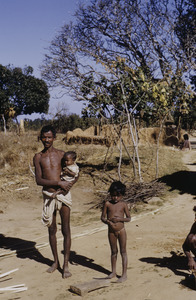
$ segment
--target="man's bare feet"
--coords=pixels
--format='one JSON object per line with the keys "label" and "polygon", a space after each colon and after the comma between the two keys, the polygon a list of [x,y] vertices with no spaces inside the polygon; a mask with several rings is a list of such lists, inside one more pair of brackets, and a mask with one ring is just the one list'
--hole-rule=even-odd
{"label": "man's bare feet", "polygon": [[127,280],[127,276],[123,276],[121,277],[115,282],[120,283],[121,283]]}
{"label": "man's bare feet", "polygon": [[62,279],[63,278],[68,278],[72,276],[72,275],[69,271],[68,267],[66,266],[67,267],[63,267]]}
{"label": "man's bare feet", "polygon": [[115,277],[116,277],[116,273],[111,273],[110,275],[104,278],[105,279],[111,279]]}
{"label": "man's bare feet", "polygon": [[48,274],[49,273],[53,273],[59,266],[59,264],[54,262],[51,267],[47,269]]}
{"label": "man's bare feet", "polygon": [[65,271],[64,273],[63,271],[62,277],[63,279],[71,277],[72,275],[69,271]]}

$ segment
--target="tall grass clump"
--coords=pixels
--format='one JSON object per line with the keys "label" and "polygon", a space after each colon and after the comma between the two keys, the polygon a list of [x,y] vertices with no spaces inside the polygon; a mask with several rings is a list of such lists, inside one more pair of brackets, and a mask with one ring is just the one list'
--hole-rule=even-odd
{"label": "tall grass clump", "polygon": [[29,172],[29,164],[33,164],[32,163],[33,156],[38,149],[38,145],[36,136],[37,134],[32,132],[26,133],[25,132],[23,136],[19,136],[14,133],[9,132],[5,135],[4,133],[0,133],[0,171],[2,175],[6,174],[23,175]]}

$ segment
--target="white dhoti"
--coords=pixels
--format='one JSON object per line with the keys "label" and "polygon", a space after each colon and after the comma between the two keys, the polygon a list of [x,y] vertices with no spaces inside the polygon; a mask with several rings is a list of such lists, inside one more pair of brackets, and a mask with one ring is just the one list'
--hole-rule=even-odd
{"label": "white dhoti", "polygon": [[53,193],[43,190],[43,199],[44,197],[43,203],[42,218],[42,222],[45,226],[49,227],[52,223],[53,218],[53,214],[55,210],[60,210],[62,206],[63,203],[71,209],[72,205],[72,202],[70,190],[66,195],[61,194],[57,194],[55,198],[52,198]]}

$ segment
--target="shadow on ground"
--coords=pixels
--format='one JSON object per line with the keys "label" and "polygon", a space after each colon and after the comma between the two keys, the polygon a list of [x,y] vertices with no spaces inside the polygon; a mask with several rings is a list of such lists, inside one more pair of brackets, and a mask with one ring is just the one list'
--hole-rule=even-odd
{"label": "shadow on ground", "polygon": [[110,271],[99,265],[95,263],[93,259],[87,257],[76,253],[75,251],[71,251],[70,254],[70,260],[69,260],[71,264],[80,265],[94,270],[105,274],[108,275],[111,273]]}
{"label": "shadow on ground", "polygon": [[12,237],[6,237],[5,235],[1,234],[0,235],[0,248],[3,249],[9,249],[14,252],[15,251],[17,257],[19,258],[26,259],[24,258],[32,259],[40,263],[45,264],[49,266],[54,262],[49,259],[46,258],[35,248],[36,242],[26,240],[18,238]]}
{"label": "shadow on ground", "polygon": [[171,187],[170,191],[177,190],[179,190],[181,195],[182,194],[187,193],[192,195],[195,196],[196,196],[196,184],[195,186],[196,178],[196,172],[190,171],[180,171],[173,173],[174,174],[164,176],[159,179],[160,182],[164,182],[167,185]]}
{"label": "shadow on ground", "polygon": [[178,282],[182,285],[191,289],[196,290],[195,278],[190,274],[188,272],[187,264],[187,260],[185,256],[181,255],[177,255],[176,253],[171,252],[172,256],[168,257],[161,257],[163,258],[155,257],[145,257],[140,259],[140,261],[150,264],[154,264],[156,266],[154,267],[167,268],[172,271],[175,275],[179,276],[183,276],[186,278]]}
{"label": "shadow on ground", "polygon": [[[12,237],[6,237],[5,235],[1,234],[0,235],[0,249],[8,249],[14,252],[10,254],[16,254],[17,257],[23,259],[27,258],[35,260],[37,262],[51,266],[53,262],[53,261],[49,259],[44,257],[36,248],[36,242],[26,240],[18,238]],[[83,266],[97,271],[108,275],[111,273],[110,271],[95,263],[94,264],[94,260],[85,256],[77,254],[75,251],[71,251],[70,254],[70,263],[72,264],[81,265]],[[59,271],[62,272],[61,268],[59,266]]]}

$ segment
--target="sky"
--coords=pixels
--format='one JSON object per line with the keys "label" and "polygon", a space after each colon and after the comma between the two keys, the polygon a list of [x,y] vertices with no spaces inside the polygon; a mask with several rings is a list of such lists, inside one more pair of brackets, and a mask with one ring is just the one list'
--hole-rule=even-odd
{"label": "sky", "polygon": [[[0,64],[6,66],[10,64],[16,67],[32,66],[34,70],[33,75],[38,78],[41,78],[39,67],[42,64],[46,50],[49,46],[51,41],[60,30],[63,25],[69,23],[74,17],[74,13],[80,2],[79,0],[0,0]],[[82,107],[81,103],[74,101],[67,95],[60,99],[56,96],[60,92],[60,88],[56,90],[50,91],[50,105],[49,112],[54,112],[57,106],[63,102],[68,110],[68,113],[75,113],[80,115]],[[24,116],[32,119],[41,116],[38,114],[33,114],[30,116]],[[82,1],[84,4],[88,0]]]}

